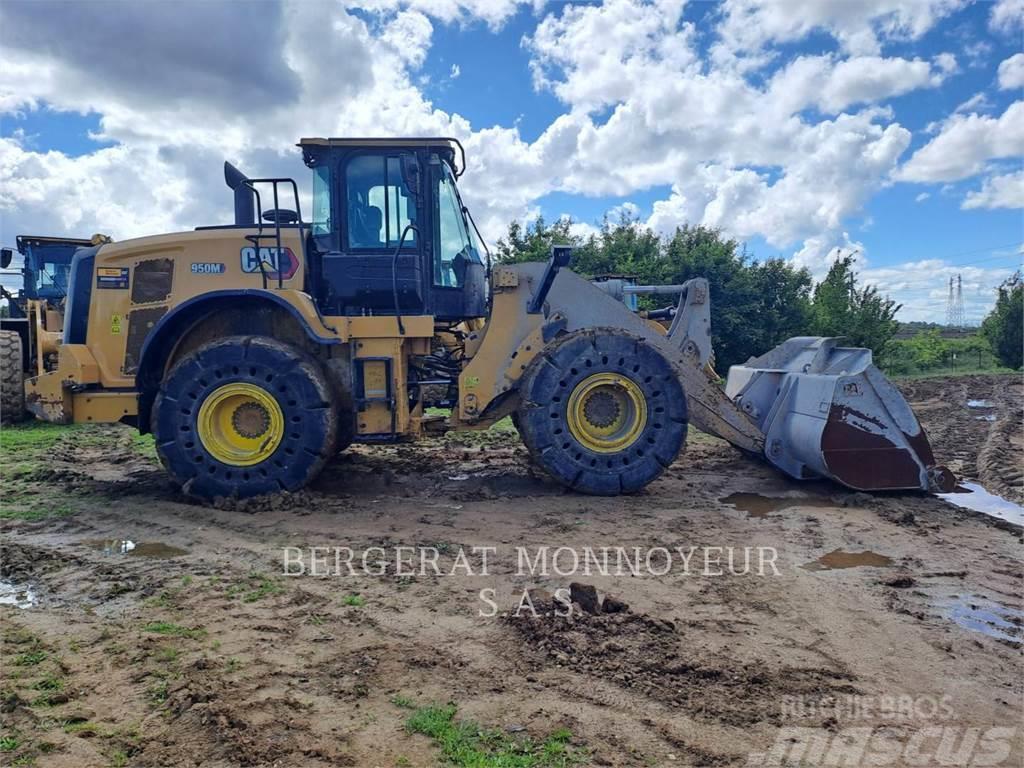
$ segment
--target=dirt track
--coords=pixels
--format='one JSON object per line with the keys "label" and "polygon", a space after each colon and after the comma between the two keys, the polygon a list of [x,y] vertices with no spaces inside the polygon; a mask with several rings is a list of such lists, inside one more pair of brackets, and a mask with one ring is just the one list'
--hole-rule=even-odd
{"label": "dirt track", "polygon": [[[529,467],[513,433],[416,447],[357,448],[333,462],[311,491],[217,510],[183,500],[125,428],[96,428],[61,434],[34,464],[27,448],[4,466],[4,505],[25,519],[4,520],[3,577],[33,592],[34,608],[3,607],[3,724],[16,746],[0,755],[44,766],[433,765],[440,763],[438,743],[404,726],[416,706],[452,702],[461,718],[537,743],[568,730],[566,751],[586,765],[760,765],[786,727],[814,728],[829,738],[861,726],[902,746],[924,726],[993,728],[1021,722],[1021,530],[916,494],[868,497],[825,484],[797,485],[714,439],[692,433],[688,451],[646,493],[625,499],[569,495]],[[920,380],[904,385],[942,459],[956,471],[1020,501],[1022,387],[1019,376]],[[520,574],[516,547],[533,557],[543,548],[639,548],[652,556],[639,576]],[[350,547],[356,555],[374,546],[391,552],[381,574],[282,577],[284,547],[312,547]],[[526,589],[555,591],[575,580],[628,603],[628,610],[572,616],[508,617]],[[677,552],[708,546],[755,552],[750,574],[704,575],[700,550],[684,569]],[[395,546],[434,548],[442,574],[403,575]],[[759,553],[775,551],[778,574],[756,575]],[[1020,765],[1024,751],[1016,729],[1003,765]],[[494,547],[485,577],[472,547]],[[490,588],[500,614],[491,618],[480,590]],[[122,554],[116,539],[151,545]],[[538,611],[560,608],[535,590]],[[966,408],[966,399],[989,400],[992,408]],[[461,550],[475,574],[455,566]],[[899,749],[890,765],[911,764]]]}

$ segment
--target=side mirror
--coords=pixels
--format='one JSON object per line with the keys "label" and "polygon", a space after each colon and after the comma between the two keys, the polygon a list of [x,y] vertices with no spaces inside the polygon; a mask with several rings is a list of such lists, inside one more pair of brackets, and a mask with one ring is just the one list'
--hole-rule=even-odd
{"label": "side mirror", "polygon": [[574,250],[573,246],[567,245],[552,245],[551,250],[551,259],[557,267],[566,267],[570,264],[572,256]]}
{"label": "side mirror", "polygon": [[13,257],[13,251],[9,248],[0,249],[0,269],[7,269],[11,264]]}

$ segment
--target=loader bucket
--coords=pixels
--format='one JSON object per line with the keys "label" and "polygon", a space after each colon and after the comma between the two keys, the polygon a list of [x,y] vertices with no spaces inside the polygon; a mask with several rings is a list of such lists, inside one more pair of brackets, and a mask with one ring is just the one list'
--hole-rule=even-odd
{"label": "loader bucket", "polygon": [[803,337],[790,339],[769,352],[730,369],[725,394],[758,424],[765,436],[765,458],[786,473],[797,479],[828,478],[857,490],[872,491],[914,489],[947,492],[953,489],[956,480],[948,469],[937,465],[924,431],[906,400],[873,364],[870,349],[839,347],[835,338]]}

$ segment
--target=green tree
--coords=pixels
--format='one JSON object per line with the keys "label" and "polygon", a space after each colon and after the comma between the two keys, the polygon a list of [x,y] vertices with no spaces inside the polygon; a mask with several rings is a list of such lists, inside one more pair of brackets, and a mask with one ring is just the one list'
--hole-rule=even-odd
{"label": "green tree", "polygon": [[640,285],[651,282],[661,260],[661,241],[657,234],[640,224],[637,219],[624,214],[614,224],[605,217],[599,234],[590,238],[577,249],[573,256],[572,267],[578,273],[592,277],[613,274],[634,277]]}
{"label": "green tree", "polygon": [[1024,282],[1019,271],[999,285],[996,305],[982,323],[982,333],[989,341],[996,355],[1002,364],[1013,369],[1020,369],[1024,363],[1024,305]]}
{"label": "green tree", "polygon": [[543,217],[538,217],[536,221],[523,227],[517,220],[510,223],[506,236],[498,240],[495,253],[496,261],[500,263],[515,263],[535,261],[546,261],[550,256],[551,246],[557,244],[562,245],[567,244],[576,246],[580,245],[580,239],[569,232],[572,222],[569,218],[560,218],[549,226]]}
{"label": "green tree", "polygon": [[811,297],[812,277],[806,269],[795,269],[780,257],[751,266],[754,289],[754,304],[750,320],[750,344],[755,351],[750,354],[762,354],[788,338],[807,334],[812,325],[811,314],[812,310]]}
{"label": "green tree", "polygon": [[[723,372],[731,365],[763,353],[790,336],[808,333],[811,323],[811,278],[807,270],[796,270],[780,259],[753,263],[737,241],[723,237],[719,230],[707,227],[682,226],[670,237],[664,239],[626,214],[617,221],[604,220],[599,232],[585,240],[570,234],[570,221],[563,219],[550,226],[542,219],[525,227],[514,221],[496,247],[498,262],[546,261],[553,243],[575,245],[571,269],[588,277],[611,274],[630,276],[640,284],[680,284],[694,277],[707,278],[710,287],[712,339],[716,352],[716,364]],[[640,296],[640,308],[652,309],[676,302],[675,296]]]}
{"label": "green tree", "polygon": [[925,370],[935,367],[942,363],[947,351],[947,346],[941,336],[940,331],[935,327],[914,336],[907,341],[906,346],[911,354],[913,364],[920,369]]}
{"label": "green tree", "polygon": [[881,359],[899,328],[899,323],[894,319],[901,306],[887,297],[882,297],[874,286],[858,287],[853,265],[853,255],[847,255],[837,259],[822,282],[815,287],[811,312],[815,334],[825,336],[843,336],[850,346],[868,347],[876,357]]}

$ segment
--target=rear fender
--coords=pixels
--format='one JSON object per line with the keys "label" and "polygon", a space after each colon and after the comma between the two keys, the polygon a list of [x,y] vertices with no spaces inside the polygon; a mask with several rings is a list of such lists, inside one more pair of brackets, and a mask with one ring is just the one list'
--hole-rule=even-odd
{"label": "rear fender", "polygon": [[[310,297],[301,291],[285,290],[240,289],[209,292],[183,302],[162,316],[147,337],[141,350],[136,378],[136,384],[139,394],[139,431],[144,434],[150,431],[149,414],[153,399],[169,363],[177,357],[181,342],[197,325],[223,311],[241,309],[255,319],[264,308],[286,312],[313,345],[334,345],[342,342],[335,332],[324,324]],[[255,332],[253,326],[238,332]]]}

